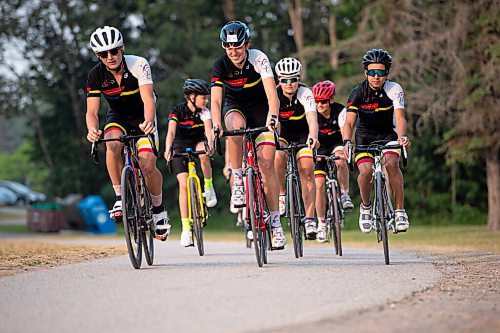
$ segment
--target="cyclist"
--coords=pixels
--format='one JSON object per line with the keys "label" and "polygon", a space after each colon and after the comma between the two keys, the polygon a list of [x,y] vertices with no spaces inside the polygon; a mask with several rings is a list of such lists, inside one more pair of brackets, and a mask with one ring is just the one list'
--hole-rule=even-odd
{"label": "cyclist", "polygon": [[[341,133],[343,125],[345,121],[346,110],[343,104],[335,102],[335,91],[336,85],[332,82],[328,80],[316,83],[312,89],[314,96],[318,113],[319,135],[320,148],[317,154],[329,156],[333,154],[342,158],[335,161],[337,168],[337,175],[341,191],[341,202],[342,208],[346,211],[351,211],[354,206],[349,194],[349,173],[343,149],[342,137]],[[317,241],[323,243],[328,241],[327,234],[327,227],[325,219],[326,209],[326,199],[325,192],[326,174],[327,168],[326,161],[317,161],[315,165],[316,199],[316,211],[318,220]]]}
{"label": "cyclist", "polygon": [[[185,102],[174,106],[168,117],[168,130],[166,138],[166,150],[164,156],[167,161],[171,160],[174,152],[183,152],[188,148],[195,150],[203,150],[209,147],[209,155],[213,146],[213,142],[211,114],[207,107],[208,102],[209,88],[207,83],[201,79],[189,79],[184,81],[183,90]],[[191,229],[191,222],[189,218],[187,196],[188,158],[173,158],[172,165],[173,171],[176,175],[179,185],[179,206],[182,224],[181,245],[187,247],[192,245],[193,241]],[[207,207],[213,207],[217,204],[217,200],[212,180],[212,170],[210,158],[208,154],[199,155],[204,179],[204,195]]]}
{"label": "cyclist", "polygon": [[[270,126],[273,121],[277,122],[279,104],[271,66],[266,54],[256,49],[250,49],[250,31],[246,24],[239,21],[231,21],[222,27],[220,34],[221,43],[226,52],[214,62],[212,68],[211,91],[211,108],[214,130],[221,128],[221,111],[223,112],[225,125],[228,130],[266,126]],[[278,181],[274,164],[275,148],[274,137],[271,132],[260,133],[256,139],[256,143],[259,166],[262,175],[266,200],[270,211],[272,234],[272,248],[277,249],[283,249],[286,242],[285,236],[281,225],[278,204]],[[242,137],[229,137],[227,142],[233,175],[233,182],[231,199],[234,205],[240,207],[244,205],[244,191],[242,173]],[[222,104],[224,94],[224,106]]]}
{"label": "cyclist", "polygon": [[[146,134],[154,134],[156,148],[158,148],[158,134],[156,126],[156,98],[154,90],[150,66],[145,58],[132,55],[125,55],[125,49],[122,35],[117,28],[109,26],[96,28],[90,38],[90,47],[100,62],[88,72],[87,85],[87,102],[86,123],[88,131],[87,139],[92,142],[98,140],[103,132],[99,128],[98,112],[100,105],[100,99],[101,93],[107,101],[109,106],[106,116],[104,130],[104,138],[116,138],[122,135],[141,131]],[[137,141],[139,163],[145,174],[146,182],[152,196],[153,212],[157,239],[166,240],[170,230],[168,215],[162,203],[162,176],[156,165],[156,160],[150,142],[148,138],[142,138]],[[120,220],[122,213],[122,209],[120,177],[123,166],[123,161],[121,156],[123,144],[119,142],[106,142],[106,164],[116,197],[116,201],[110,213],[111,217]]]}
{"label": "cyclist", "polygon": [[[365,71],[366,80],[352,90],[348,99],[346,121],[343,132],[345,149],[349,147],[352,133],[357,117],[359,118],[355,138],[357,145],[367,145],[376,140],[392,140],[389,144],[400,144],[409,148],[410,142],[407,136],[407,127],[404,112],[404,93],[402,87],[397,83],[387,79],[392,63],[392,59],[388,52],[382,49],[373,49],[366,52],[362,61]],[[398,231],[406,231],[409,227],[409,222],[407,214],[404,208],[404,189],[403,176],[399,167],[400,150],[388,150],[384,152],[384,165],[387,171],[389,183],[394,194],[396,206],[395,213],[396,227]],[[359,170],[358,183],[362,200],[360,208],[359,226],[362,232],[367,233],[371,232],[372,228],[371,204],[370,200],[373,157],[369,151],[362,152],[358,151],[354,157]]]}
{"label": "cyclist", "polygon": [[[302,194],[306,215],[303,221],[307,239],[316,239],[316,224],[314,218],[316,187],[315,189],[314,172],[313,149],[318,149],[318,124],[313,94],[310,89],[300,83],[300,75],[303,67],[298,59],[287,57],[278,61],[275,67],[279,82],[277,92],[280,103],[279,118],[281,128],[280,135],[280,145],[285,146],[291,142],[302,144],[307,143],[308,147],[299,150],[296,157],[301,183]],[[277,150],[275,161],[280,187],[279,205],[281,215],[285,210],[285,182],[286,152]]]}

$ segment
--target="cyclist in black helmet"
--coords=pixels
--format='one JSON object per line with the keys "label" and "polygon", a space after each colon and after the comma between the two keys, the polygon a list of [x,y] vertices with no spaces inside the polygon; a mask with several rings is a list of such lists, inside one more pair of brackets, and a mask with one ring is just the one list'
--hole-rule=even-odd
{"label": "cyclist in black helmet", "polygon": [[[399,143],[408,148],[410,144],[407,134],[407,127],[404,112],[404,93],[402,87],[397,83],[387,79],[393,60],[387,51],[380,49],[372,49],[365,54],[362,61],[365,71],[366,80],[351,91],[347,105],[347,114],[343,134],[345,148],[349,145],[356,119],[359,118],[359,123],[356,130],[356,143],[360,145],[367,145],[374,141],[381,140],[393,140],[388,144],[395,144]],[[356,152],[355,161],[360,172],[358,180],[362,202],[360,208],[359,226],[362,232],[370,234],[372,227],[371,204],[370,200],[373,157],[369,152]],[[386,168],[390,185],[395,197],[396,209],[396,226],[398,231],[406,231],[409,227],[409,221],[404,206],[404,187],[403,176],[399,167],[400,150],[388,150],[384,152]]]}
{"label": "cyclist in black helmet", "polygon": [[[224,116],[224,121],[227,129],[253,128],[270,125],[273,120],[277,122],[279,110],[279,103],[272,69],[267,55],[256,49],[250,49],[250,33],[247,25],[239,21],[230,21],[222,28],[220,34],[221,43],[226,52],[215,61],[212,67],[211,92],[211,106],[214,128],[221,128],[221,111]],[[265,193],[270,212],[272,232],[272,248],[277,249],[283,249],[286,242],[285,236],[281,225],[278,204],[279,184],[274,164],[275,150],[274,135],[270,132],[261,133],[256,139],[256,143],[259,165],[263,178]],[[232,202],[237,208],[244,205],[244,191],[242,173],[242,137],[231,137],[227,139],[230,162],[233,173]]]}
{"label": "cyclist in black helmet", "polygon": [[[207,146],[211,152],[213,145],[212,124],[210,111],[207,107],[208,102],[209,88],[207,83],[201,79],[189,79],[184,82],[183,90],[185,102],[177,105],[173,108],[168,117],[168,130],[166,138],[166,150],[164,156],[167,161],[171,160],[174,152],[183,152],[188,148],[195,150],[204,150]],[[179,204],[182,226],[181,240],[180,241],[181,245],[187,247],[192,245],[193,241],[188,213],[186,180],[188,176],[187,158],[174,158],[172,162],[172,167],[179,183]],[[207,207],[213,207],[217,204],[217,200],[212,181],[212,171],[209,154],[199,155],[204,179],[204,195]]]}

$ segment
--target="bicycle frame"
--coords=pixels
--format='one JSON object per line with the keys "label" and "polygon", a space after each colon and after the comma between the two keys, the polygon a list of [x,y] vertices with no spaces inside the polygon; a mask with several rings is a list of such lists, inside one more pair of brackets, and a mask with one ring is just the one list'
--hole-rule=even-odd
{"label": "bicycle frame", "polygon": [[205,220],[207,217],[207,213],[202,192],[200,180],[196,172],[196,168],[195,161],[190,159],[188,163],[188,177],[186,182],[187,188],[188,216],[191,221],[193,220],[192,211],[192,207],[193,203],[191,201],[191,190],[189,185],[191,180],[195,181],[198,198],[199,202],[202,203],[203,210],[201,211],[202,217]]}

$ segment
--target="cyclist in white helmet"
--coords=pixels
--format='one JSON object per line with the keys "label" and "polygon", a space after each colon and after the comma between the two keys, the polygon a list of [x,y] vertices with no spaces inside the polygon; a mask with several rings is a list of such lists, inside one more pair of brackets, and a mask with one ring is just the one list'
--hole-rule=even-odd
{"label": "cyclist in white helmet", "polygon": [[[298,59],[287,57],[278,61],[275,68],[279,81],[279,85],[277,89],[278,97],[280,102],[279,121],[281,125],[280,138],[280,145],[285,146],[290,143],[308,144],[308,147],[300,149],[296,156],[302,188],[302,195],[305,207],[306,215],[303,222],[306,230],[306,238],[314,240],[316,236],[316,225],[314,217],[315,211],[315,199],[316,191],[314,179],[314,170],[313,149],[319,148],[318,135],[318,127],[316,105],[311,90],[304,85],[300,83],[300,78],[302,66]],[[276,151],[275,164],[280,183],[280,190],[279,205],[281,214],[285,213],[285,181],[286,153],[282,151]]]}
{"label": "cyclist in white helmet", "polygon": [[[158,134],[156,126],[156,98],[153,86],[151,71],[148,61],[144,58],[132,55],[125,55],[125,49],[122,34],[115,27],[106,26],[95,29],[90,38],[90,46],[100,63],[90,70],[87,80],[87,105],[86,122],[88,131],[87,139],[92,142],[98,140],[103,133],[99,128],[99,120],[98,115],[101,94],[107,100],[109,108],[106,114],[104,130],[104,138],[115,138],[125,134],[142,133],[154,135],[156,148],[158,148]],[[157,238],[163,240],[167,239],[170,229],[168,215],[164,208],[162,201],[162,176],[156,165],[156,159],[148,138],[142,138],[137,142],[139,162],[145,174],[146,182],[152,196],[153,210]],[[116,142],[106,142],[106,164],[116,197],[116,201],[110,213],[111,217],[117,221],[121,221],[122,209],[120,176],[123,168],[122,152],[123,144]]]}

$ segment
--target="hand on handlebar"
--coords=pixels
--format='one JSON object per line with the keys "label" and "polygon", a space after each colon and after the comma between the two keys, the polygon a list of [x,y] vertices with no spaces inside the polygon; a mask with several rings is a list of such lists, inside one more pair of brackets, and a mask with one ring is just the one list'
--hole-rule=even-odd
{"label": "hand on handlebar", "polygon": [[139,123],[139,128],[146,134],[153,134],[155,131],[155,127],[154,122],[146,120],[145,121],[140,124]]}
{"label": "hand on handlebar", "polygon": [[271,132],[280,132],[278,131],[280,124],[278,119],[278,115],[273,114],[269,117],[268,118],[266,123],[266,127],[268,127]]}
{"label": "hand on handlebar", "polygon": [[167,162],[172,160],[173,155],[173,151],[172,147],[168,147],[170,148],[167,148],[164,154],[164,158],[165,158]]}
{"label": "hand on handlebar", "polygon": [[93,142],[99,140],[102,134],[102,131],[97,129],[89,129],[88,132],[87,136],[87,140],[90,142]]}
{"label": "hand on handlebar", "polygon": [[398,143],[402,145],[402,146],[406,148],[410,147],[411,144],[409,138],[406,136],[402,136],[398,139]]}
{"label": "hand on handlebar", "polygon": [[320,146],[320,144],[318,140],[310,137],[307,142],[309,149],[313,150],[317,150]]}

